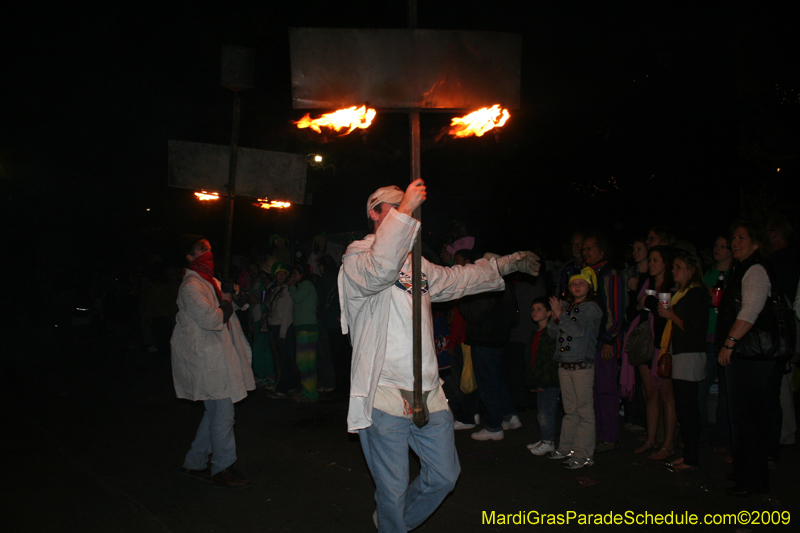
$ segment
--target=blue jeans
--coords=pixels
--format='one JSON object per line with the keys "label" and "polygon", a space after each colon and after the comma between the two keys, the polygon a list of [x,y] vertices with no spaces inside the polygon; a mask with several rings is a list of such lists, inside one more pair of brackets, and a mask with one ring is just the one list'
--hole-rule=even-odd
{"label": "blue jeans", "polygon": [[[698,398],[700,417],[700,444],[704,445],[709,443],[709,432],[711,444],[724,447],[730,450],[731,446],[730,427],[728,415],[725,379],[725,374],[718,362],[718,355],[713,343],[707,343],[707,355],[706,378],[698,384]],[[709,419],[707,403],[710,389],[717,377],[718,379],[718,399],[715,414],[715,422],[713,430],[709,430]]]}
{"label": "blue jeans", "polygon": [[502,430],[502,422],[517,413],[513,403],[509,389],[502,375],[501,362],[504,352],[503,348],[495,348],[476,346],[472,346],[472,360],[479,394],[487,413],[485,424],[486,429],[491,432],[498,432]]}
{"label": "blue jeans", "polygon": [[237,460],[235,439],[233,430],[234,420],[234,404],[230,398],[215,400],[204,400],[205,411],[190,449],[185,458],[184,467],[195,470],[204,470],[207,466],[211,455],[211,474],[214,475],[234,464]]}
{"label": "blue jeans", "polygon": [[[460,472],[460,467],[454,443],[453,416],[448,410],[431,413],[429,423],[420,429],[410,419],[392,416],[379,410],[373,410],[373,425],[358,431],[364,455],[377,488],[375,496],[379,531],[383,533],[404,533],[419,526],[430,516],[453,489]],[[409,485],[409,467],[408,450],[410,446],[422,462],[419,476]]]}
{"label": "blue jeans", "polygon": [[548,387],[542,392],[537,392],[537,418],[539,426],[541,440],[552,442],[555,440],[556,420],[559,392],[560,394],[560,387]]}

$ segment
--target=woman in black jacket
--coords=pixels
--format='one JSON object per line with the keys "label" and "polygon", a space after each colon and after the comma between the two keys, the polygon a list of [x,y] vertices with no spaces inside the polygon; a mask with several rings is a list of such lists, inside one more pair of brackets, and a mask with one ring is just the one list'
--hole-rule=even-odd
{"label": "woman in black jacket", "polygon": [[684,441],[684,456],[666,465],[671,472],[685,472],[697,470],[699,462],[700,433],[701,429],[698,399],[698,383],[704,379],[706,364],[705,347],[710,303],[707,288],[704,282],[701,261],[694,253],[680,252],[673,261],[672,272],[678,291],[672,296],[669,308],[658,308],[658,314],[668,320],[661,342],[662,353],[671,347],[672,359],[672,379],[676,411]]}
{"label": "woman in black jacket", "polygon": [[771,295],[778,290],[766,267],[770,251],[770,241],[760,226],[744,221],[737,221],[731,227],[733,231],[729,241],[734,259],[733,270],[720,302],[716,336],[719,363],[725,368],[725,377],[733,450],[733,468],[736,485],[727,490],[728,495],[739,497],[749,496],[753,492],[766,495],[769,491],[768,455],[777,454],[779,450],[770,421],[779,409],[780,382],[786,365],[785,359],[771,357],[769,353],[752,353],[758,348],[765,348],[760,342],[750,342],[750,337],[759,335],[759,331],[774,331],[778,324],[769,325],[773,316]]}

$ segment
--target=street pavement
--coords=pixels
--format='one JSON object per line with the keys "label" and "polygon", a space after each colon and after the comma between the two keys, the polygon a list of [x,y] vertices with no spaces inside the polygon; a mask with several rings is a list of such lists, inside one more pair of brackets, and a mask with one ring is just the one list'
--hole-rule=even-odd
{"label": "street pavement", "polygon": [[[2,442],[2,531],[159,532],[372,532],[374,486],[361,453],[357,436],[346,433],[346,398],[333,395],[314,405],[271,399],[260,389],[236,406],[237,468],[253,483],[248,490],[230,491],[179,475],[178,471],[201,417],[202,404],[175,399],[167,356],[129,347],[120,338],[70,340],[68,350],[58,338],[34,339],[32,352],[6,357],[2,379],[7,421]],[[542,514],[622,514],[621,519],[655,520],[644,515],[696,513],[702,521],[705,514],[751,512],[750,518],[791,520],[790,524],[767,527],[771,531],[800,531],[800,505],[797,498],[798,454],[796,446],[783,447],[779,470],[773,472],[771,497],[732,498],[724,494],[730,467],[704,447],[701,471],[689,474],[670,474],[662,463],[631,453],[640,434],[624,431],[620,449],[597,455],[595,466],[573,471],[563,469],[559,462],[531,455],[525,445],[538,440],[535,410],[520,412],[523,428],[506,432],[504,441],[477,442],[470,438],[471,431],[457,431],[456,440],[462,471],[457,488],[418,532],[527,531],[535,532],[650,531],[688,530],[687,526],[646,524],[580,525],[577,515],[564,525],[534,524]],[[731,524],[700,527],[700,531],[731,532],[765,531],[766,526]],[[412,453],[412,476],[418,471],[418,462]],[[530,522],[515,525],[521,516]]]}

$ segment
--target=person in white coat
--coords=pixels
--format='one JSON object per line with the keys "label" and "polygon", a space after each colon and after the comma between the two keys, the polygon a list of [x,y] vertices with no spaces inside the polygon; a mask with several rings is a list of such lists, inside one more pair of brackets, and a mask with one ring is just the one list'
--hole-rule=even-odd
{"label": "person in white coat", "polygon": [[231,294],[221,292],[221,283],[213,277],[214,263],[210,243],[201,237],[191,239],[186,252],[187,267],[179,291],[177,304],[179,309],[171,341],[173,378],[177,398],[204,402],[205,412],[180,472],[186,476],[213,482],[215,486],[235,489],[248,487],[250,482],[233,466],[237,459],[234,432],[234,404],[247,396],[247,391],[256,388],[251,367],[251,349],[234,311]]}
{"label": "person in white coat", "polygon": [[[423,401],[429,422],[420,429],[412,422],[411,395],[413,390],[412,351],[412,281],[410,252],[422,225],[410,215],[426,200],[426,189],[423,180],[414,180],[405,191],[393,186],[379,189],[368,198],[367,213],[375,232],[348,246],[338,277],[342,306],[341,322],[343,334],[349,332],[353,348],[350,401],[347,422],[349,432],[358,432],[363,451],[377,488],[375,497],[377,508],[373,520],[381,533],[404,532],[416,528],[430,516],[454,487],[461,469],[454,445],[453,419],[440,383],[432,328],[431,303],[451,300],[479,292],[504,290],[503,275],[519,270],[538,274],[537,257],[529,252],[519,252],[505,257],[478,260],[471,266],[440,267],[421,259],[422,327],[422,379]],[[421,474],[409,484],[409,445],[421,460]]]}

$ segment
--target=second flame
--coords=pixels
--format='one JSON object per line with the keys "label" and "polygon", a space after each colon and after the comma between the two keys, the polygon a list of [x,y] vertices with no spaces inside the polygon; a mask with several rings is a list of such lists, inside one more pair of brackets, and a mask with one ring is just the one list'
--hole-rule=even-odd
{"label": "second flame", "polygon": [[287,208],[291,206],[291,202],[286,202],[278,201],[274,200],[270,201],[266,198],[258,199],[258,203],[253,204],[263,209],[280,208]]}
{"label": "second flame", "polygon": [[463,117],[456,117],[451,120],[451,127],[448,133],[456,137],[467,137],[473,135],[478,137],[482,136],[487,132],[495,128],[503,126],[510,116],[508,110],[501,108],[499,104],[496,104],[490,108],[483,108],[478,110]]}

